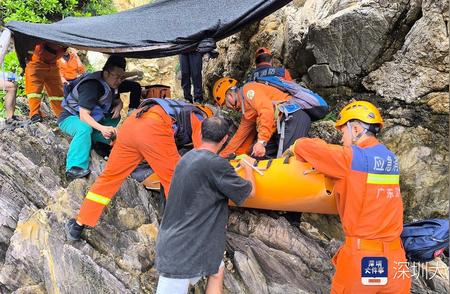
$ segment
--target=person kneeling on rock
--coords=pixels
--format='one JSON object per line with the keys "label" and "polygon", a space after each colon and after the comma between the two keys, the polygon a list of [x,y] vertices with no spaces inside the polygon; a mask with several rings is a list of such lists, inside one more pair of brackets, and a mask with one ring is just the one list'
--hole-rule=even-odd
{"label": "person kneeling on rock", "polygon": [[255,160],[247,156],[241,160],[241,164],[245,170],[245,179],[240,177],[226,159],[219,157],[217,153],[226,141],[228,136],[228,124],[223,118],[213,117],[205,120],[202,125],[202,142],[200,147],[185,154],[176,166],[165,210],[159,230],[156,247],[156,267],[160,275],[156,294],[186,294],[190,284],[194,284],[203,276],[208,276],[208,281],[206,293],[222,293],[224,274],[223,254],[225,249],[226,239],[225,233],[228,214],[228,198],[239,205],[248,197],[254,196],[255,190],[255,181],[253,175],[252,166]]}

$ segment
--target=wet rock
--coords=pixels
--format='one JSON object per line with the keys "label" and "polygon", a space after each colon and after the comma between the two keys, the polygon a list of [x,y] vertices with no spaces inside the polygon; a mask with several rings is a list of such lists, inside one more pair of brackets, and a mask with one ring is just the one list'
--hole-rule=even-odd
{"label": "wet rock", "polygon": [[2,292],[32,293],[47,292],[68,293],[93,293],[99,291],[106,293],[136,293],[146,286],[147,280],[140,280],[140,275],[147,272],[153,265],[158,221],[156,213],[152,206],[153,200],[147,191],[133,180],[126,181],[109,208],[105,212],[99,225],[92,229],[86,229],[80,242],[67,242],[65,236],[64,223],[77,212],[89,186],[105,164],[94,152],[91,167],[93,174],[87,179],[78,179],[67,184],[64,178],[65,153],[69,142],[44,124],[35,124],[23,129],[0,133],[1,140],[0,195],[0,229],[1,233],[0,260],[0,288]]}
{"label": "wet rock", "polygon": [[442,140],[439,135],[430,130],[420,126],[407,128],[400,126],[396,126],[391,128],[384,133],[383,140],[399,157],[399,161],[401,176],[401,185],[407,219],[420,219],[432,216],[437,217],[445,217],[448,213],[449,207],[448,196],[448,166],[447,162],[448,158],[448,150],[447,146],[437,146],[435,142]]}
{"label": "wet rock", "polygon": [[48,293],[45,290],[45,289],[42,284],[38,284],[40,285],[29,286],[23,287],[19,289],[18,289],[13,293],[20,294],[44,294]]}
{"label": "wet rock", "polygon": [[[80,242],[67,242],[63,224],[76,214],[89,187],[106,163],[93,152],[90,169],[94,172],[86,179],[78,179],[69,183],[63,178],[64,160],[56,161],[46,153],[29,152],[31,143],[39,151],[45,150],[50,154],[65,154],[60,144],[67,146],[67,142],[43,123],[15,132],[0,132],[1,147],[14,156],[7,157],[0,152],[0,175],[2,179],[0,186],[0,226],[1,233],[0,288],[1,293],[154,293],[158,277],[154,266],[156,241],[158,229],[157,198],[131,179],[126,180],[116,196],[105,210],[97,226],[85,229]],[[228,293],[328,293],[334,269],[330,261],[341,243],[337,217],[303,214],[299,228],[289,224],[282,215],[255,210],[233,209],[228,222],[225,289]],[[414,291],[440,291],[445,288],[444,279],[429,281],[420,276],[414,286]],[[433,154],[430,148],[421,148],[417,153],[423,158]],[[194,289],[195,293],[203,293],[206,284],[204,280]],[[426,131],[417,131],[417,135],[425,140],[429,135]],[[29,173],[40,170],[46,171],[38,177]],[[332,122],[319,122],[327,126],[332,130]],[[42,131],[47,136],[34,136]],[[26,150],[25,154],[16,150]],[[430,213],[421,208],[424,214]]]}
{"label": "wet rock", "polygon": [[[330,256],[326,249],[317,244],[307,235],[303,235],[298,229],[291,226],[283,217],[276,219],[263,215],[255,215],[248,213],[242,214],[235,212],[230,215],[228,227],[228,245],[234,253],[233,261],[236,272],[232,274],[238,282],[230,283],[233,288],[241,287],[241,291],[250,291],[250,293],[285,293],[309,293],[317,291],[326,292],[329,286],[330,275],[332,271],[331,264],[319,261]],[[240,283],[246,286],[242,287]]]}
{"label": "wet rock", "polygon": [[[378,69],[371,73],[364,79],[363,83],[365,87],[376,92],[387,99],[400,99],[410,103],[431,92],[436,92],[448,89],[448,76],[449,72],[448,63],[448,55],[449,47],[447,27],[445,19],[448,17],[443,14],[448,12],[448,2],[446,1],[436,1],[435,6],[431,6],[429,1],[423,9],[423,17],[416,22],[406,37],[403,46],[394,56],[393,60],[385,63]],[[447,9],[442,10],[446,12],[436,10],[438,6],[446,6]]]}
{"label": "wet rock", "polygon": [[411,293],[448,293],[450,289],[448,281],[449,277],[448,272],[448,268],[447,264],[443,262],[440,258],[437,258],[427,263],[411,263],[410,266],[412,285]]}
{"label": "wet rock", "polygon": [[425,96],[424,99],[426,101],[427,105],[431,108],[433,112],[441,114],[448,114],[449,112],[449,93],[441,92],[437,92],[439,93],[431,93]]}
{"label": "wet rock", "polygon": [[334,121],[330,120],[326,120],[324,121],[320,121],[312,123],[311,128],[309,132],[309,136],[311,137],[315,137],[320,138],[329,143],[335,144],[339,144],[342,136],[341,135],[339,131],[335,128],[335,124]]}
{"label": "wet rock", "polygon": [[300,230],[307,233],[314,238],[321,240],[330,240],[335,239],[343,241],[345,237],[338,215],[324,215],[308,213],[302,213],[301,219]]}

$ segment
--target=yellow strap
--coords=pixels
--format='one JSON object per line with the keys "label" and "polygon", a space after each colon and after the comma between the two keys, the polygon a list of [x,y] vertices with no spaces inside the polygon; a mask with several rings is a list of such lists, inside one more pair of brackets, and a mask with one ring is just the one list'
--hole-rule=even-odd
{"label": "yellow strap", "polygon": [[91,200],[91,201],[99,203],[106,206],[107,205],[108,205],[111,200],[111,199],[92,192],[88,192],[86,196],[86,199]]}
{"label": "yellow strap", "polygon": [[41,99],[42,98],[42,94],[34,93],[29,93],[31,94],[27,94],[27,98],[37,98]]}
{"label": "yellow strap", "polygon": [[399,175],[379,174],[375,174],[369,173],[367,179],[367,183],[370,184],[399,184]]}
{"label": "yellow strap", "polygon": [[63,99],[63,97],[57,96],[50,96],[48,97],[49,101],[62,101]]}

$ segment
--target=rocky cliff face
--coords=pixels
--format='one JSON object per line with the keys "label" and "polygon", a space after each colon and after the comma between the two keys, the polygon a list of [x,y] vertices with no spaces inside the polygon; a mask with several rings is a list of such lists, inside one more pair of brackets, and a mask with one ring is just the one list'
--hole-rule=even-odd
{"label": "rocky cliff face", "polygon": [[[134,180],[128,179],[104,213],[97,227],[85,230],[80,242],[68,242],[65,237],[64,222],[76,214],[87,190],[103,168],[105,162],[92,152],[92,173],[88,179],[80,179],[67,183],[63,176],[66,151],[68,147],[68,140],[54,126],[54,122],[48,121],[13,131],[1,131],[0,136],[0,229],[0,293],[154,293],[158,275],[154,268],[155,244],[159,222],[157,196],[146,190]],[[335,217],[320,217],[313,215],[304,215],[299,227],[290,225],[281,214],[245,209],[232,209],[228,224],[227,252],[224,257],[226,264],[225,293],[328,293],[333,272],[330,260],[341,243],[339,228]],[[439,259],[432,266],[433,279],[426,279],[418,276],[414,281],[413,293],[448,293],[448,268]],[[205,281],[195,288],[196,293],[203,293]]]}
{"label": "rocky cliff face", "polygon": [[[204,64],[205,90],[209,90],[216,79],[226,74],[243,80],[253,63],[253,52],[259,45],[272,48],[279,63],[289,68],[294,77],[320,93],[337,109],[354,97],[367,99],[379,105],[387,122],[381,139],[400,156],[401,182],[407,220],[447,216],[448,210],[448,76],[448,3],[444,1],[376,1],[296,0],[284,8],[238,34],[219,43],[220,57]],[[0,293],[154,293],[157,277],[154,267],[155,243],[159,222],[157,197],[129,178],[104,213],[98,226],[85,231],[81,242],[67,242],[64,232],[64,222],[76,214],[87,190],[106,163],[92,152],[91,177],[68,183],[63,176],[68,140],[56,127],[54,120],[11,131],[0,130]],[[330,260],[343,239],[338,217],[302,214],[300,226],[291,226],[281,214],[245,209],[232,209],[228,225],[225,289],[226,293],[328,293],[333,272]],[[449,293],[448,268],[439,259],[429,265],[429,277],[414,275],[412,293]],[[321,137],[330,142],[339,142],[339,137],[330,120],[314,123],[310,135]],[[175,81],[173,68],[164,64],[163,70]],[[203,281],[194,291],[202,294]],[[146,73],[159,82],[157,75]]]}
{"label": "rocky cliff face", "polygon": [[[217,77],[229,75],[240,80],[244,79],[254,65],[254,51],[261,46],[272,48],[277,63],[281,64],[288,68],[295,79],[300,81],[326,98],[335,113],[352,98],[370,100],[380,107],[386,122],[381,138],[400,158],[402,192],[405,202],[406,220],[419,219],[434,216],[446,217],[448,213],[448,109],[449,102],[448,87],[449,66],[448,1],[342,1],[332,0],[310,1],[295,1],[249,28],[219,43],[220,58],[209,62],[205,67],[205,87],[210,90]],[[311,134],[336,142],[333,138],[321,135],[321,122]]]}

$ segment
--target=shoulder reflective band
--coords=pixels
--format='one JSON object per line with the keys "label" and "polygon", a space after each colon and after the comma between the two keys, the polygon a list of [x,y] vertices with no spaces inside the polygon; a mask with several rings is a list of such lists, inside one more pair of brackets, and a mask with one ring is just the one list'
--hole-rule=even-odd
{"label": "shoulder reflective band", "polygon": [[367,183],[370,184],[399,184],[399,175],[376,174],[375,174],[369,173],[367,179]]}
{"label": "shoulder reflective band", "polygon": [[99,203],[106,206],[107,205],[108,205],[111,200],[111,199],[92,192],[88,192],[86,196],[86,199],[91,200],[91,201]]}

